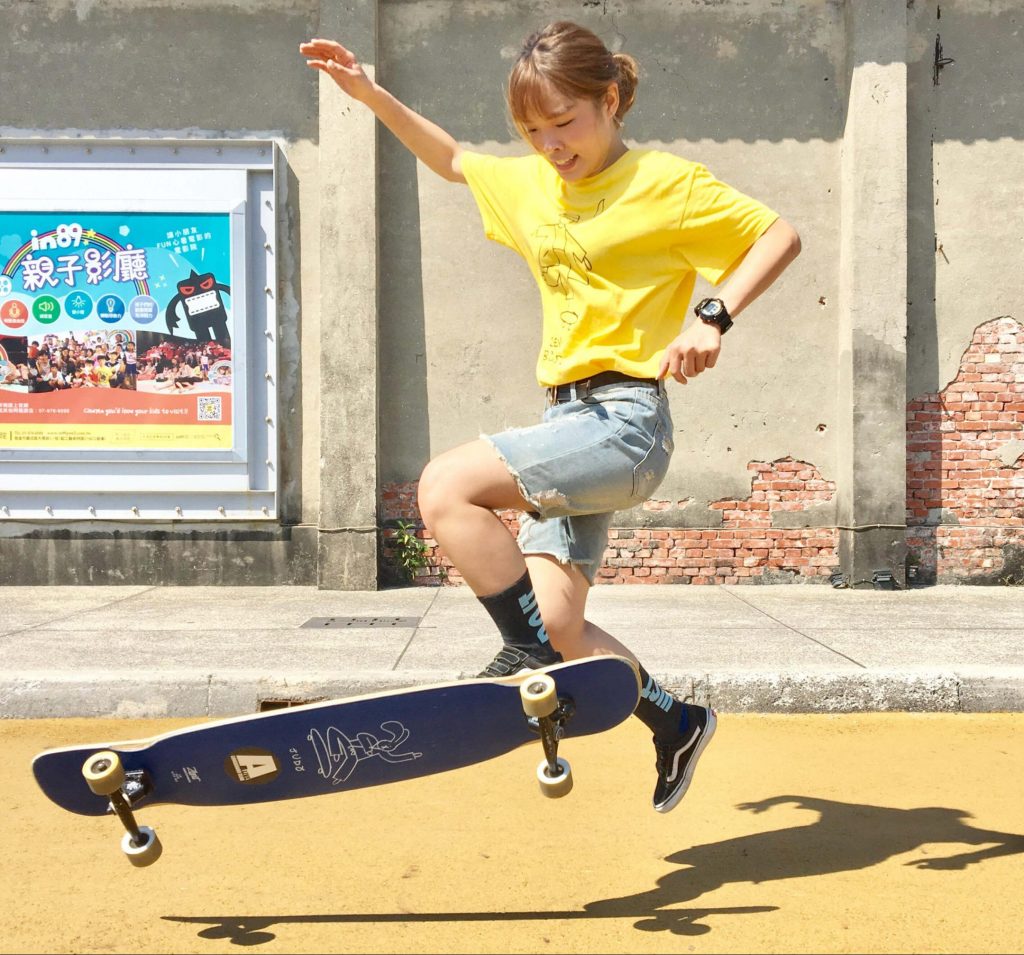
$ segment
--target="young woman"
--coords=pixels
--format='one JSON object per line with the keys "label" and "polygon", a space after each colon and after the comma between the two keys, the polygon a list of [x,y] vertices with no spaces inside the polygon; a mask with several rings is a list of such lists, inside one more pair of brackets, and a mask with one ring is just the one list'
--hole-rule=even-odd
{"label": "young woman", "polygon": [[[697,762],[716,729],[716,714],[709,708],[681,703],[661,688],[626,647],[585,617],[586,599],[601,561],[613,512],[639,504],[653,493],[669,468],[673,428],[664,386],[667,375],[681,383],[716,366],[723,336],[735,318],[780,275],[800,250],[797,232],[766,207],[717,181],[700,165],[663,152],[629,148],[621,138],[622,119],[634,101],[639,70],[632,56],[610,53],[595,33],[561,20],[529,37],[512,69],[506,92],[511,118],[533,152],[521,158],[498,158],[465,151],[447,132],[411,110],[365,74],[354,54],[336,42],[317,38],[299,47],[309,66],[327,74],[348,96],[366,105],[425,165],[447,180],[468,185],[477,201],[487,236],[521,254],[537,280],[543,303],[543,338],[537,365],[538,381],[549,393],[542,424],[491,435],[443,453],[428,464],[419,481],[419,509],[428,528],[495,621],[504,646],[481,676],[499,676],[593,654],[617,653],[638,662],[643,688],[636,714],[654,733],[657,774],[653,806],[663,813],[675,807],[688,788]],[[697,272],[716,285],[726,279],[719,298],[703,300],[695,309],[697,320],[684,324]],[[525,512],[517,543],[494,512],[512,507]]]}

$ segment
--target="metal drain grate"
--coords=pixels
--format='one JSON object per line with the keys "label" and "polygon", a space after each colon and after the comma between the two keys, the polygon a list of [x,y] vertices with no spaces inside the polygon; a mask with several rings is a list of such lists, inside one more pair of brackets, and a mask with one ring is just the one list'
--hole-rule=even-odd
{"label": "metal drain grate", "polygon": [[413,629],[418,626],[422,618],[416,617],[359,616],[349,617],[314,617],[302,624],[302,628],[373,628],[377,629],[388,628]]}
{"label": "metal drain grate", "polygon": [[261,698],[257,700],[257,712],[265,712],[282,709],[303,706],[326,701],[327,697],[315,697],[313,698]]}

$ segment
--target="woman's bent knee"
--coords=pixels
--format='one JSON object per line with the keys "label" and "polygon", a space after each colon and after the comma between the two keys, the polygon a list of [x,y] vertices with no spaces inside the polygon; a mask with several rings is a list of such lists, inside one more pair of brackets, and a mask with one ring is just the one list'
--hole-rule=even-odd
{"label": "woman's bent knee", "polygon": [[446,505],[450,505],[456,493],[451,468],[441,459],[434,459],[427,464],[420,476],[417,492],[418,507],[425,523],[429,526],[435,518],[442,514]]}
{"label": "woman's bent knee", "polygon": [[468,446],[462,446],[443,453],[428,463],[421,474],[417,494],[420,512],[425,522],[430,523],[430,518],[440,516],[452,509],[468,503],[473,503],[473,470],[466,451]]}
{"label": "woman's bent knee", "polygon": [[582,616],[574,614],[571,608],[561,606],[554,608],[550,606],[546,609],[542,607],[542,615],[545,629],[553,646],[567,659],[573,658],[579,655],[578,651],[583,633],[584,623]]}
{"label": "woman's bent knee", "polygon": [[418,502],[423,520],[429,524],[431,515],[436,517],[466,504],[489,509],[527,506],[520,496],[517,485],[501,460],[490,446],[481,441],[458,447],[442,454],[428,463],[421,475],[418,490]]}

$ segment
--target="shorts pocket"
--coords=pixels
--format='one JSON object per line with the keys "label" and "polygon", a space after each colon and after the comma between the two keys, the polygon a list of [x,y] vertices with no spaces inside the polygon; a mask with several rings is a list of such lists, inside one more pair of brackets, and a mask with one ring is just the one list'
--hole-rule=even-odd
{"label": "shorts pocket", "polygon": [[641,503],[651,496],[666,476],[671,456],[672,444],[665,432],[665,425],[660,419],[654,431],[651,445],[644,457],[633,469],[633,504]]}

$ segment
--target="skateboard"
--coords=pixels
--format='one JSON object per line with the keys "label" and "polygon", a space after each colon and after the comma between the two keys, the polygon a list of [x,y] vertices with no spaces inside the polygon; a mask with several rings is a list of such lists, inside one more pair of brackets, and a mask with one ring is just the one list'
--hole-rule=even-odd
{"label": "skateboard", "polygon": [[207,807],[259,803],[354,790],[449,771],[495,758],[539,738],[545,754],[535,773],[543,795],[554,798],[568,794],[573,783],[570,765],[557,752],[561,738],[595,734],[610,729],[630,716],[639,702],[639,674],[632,661],[612,655],[591,657],[497,679],[475,679],[309,704],[200,724],[147,739],[49,749],[33,758],[33,774],[44,794],[61,808],[80,815],[101,816],[115,812],[126,830],[120,846],[133,866],[147,866],[158,860],[163,848],[153,829],[136,823],[135,809],[164,802]]}

